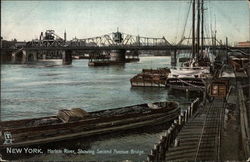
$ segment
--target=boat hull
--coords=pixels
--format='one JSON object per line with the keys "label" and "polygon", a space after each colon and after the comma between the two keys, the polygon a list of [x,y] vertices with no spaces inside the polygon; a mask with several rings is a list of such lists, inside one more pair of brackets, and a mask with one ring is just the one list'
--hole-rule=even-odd
{"label": "boat hull", "polygon": [[[179,114],[179,108],[175,108],[168,111],[164,112],[157,110],[152,111],[154,112],[138,113],[127,115],[121,115],[87,119],[85,120],[67,123],[61,123],[49,125],[43,125],[34,127],[22,128],[11,128],[11,124],[8,125],[8,122],[3,123],[1,124],[4,128],[2,132],[3,136],[6,132],[11,134],[12,138],[10,143],[6,144],[6,140],[2,137],[2,142],[0,146],[0,149],[4,149],[7,147],[26,147],[32,145],[44,144],[61,141],[84,137],[90,137],[96,135],[109,133],[113,132],[138,128],[146,126],[162,124],[172,120],[176,119]],[[28,120],[23,120],[19,123],[27,123]],[[57,118],[54,116],[50,116],[49,118]],[[46,118],[39,118],[40,121]],[[103,114],[103,111],[98,112]]]}
{"label": "boat hull", "polygon": [[149,82],[151,81],[139,80],[135,80],[131,81],[131,86],[134,87],[166,87],[166,81],[153,81]]}
{"label": "boat hull", "polygon": [[184,90],[195,91],[203,91],[205,88],[205,83],[201,80],[203,79],[197,78],[169,78],[167,81],[167,86],[171,88],[172,89]]}
{"label": "boat hull", "polygon": [[144,69],[143,68],[142,73],[138,74],[132,78],[130,80],[131,86],[134,87],[165,87],[166,85],[166,81],[170,71],[168,68],[164,68],[160,69]]}

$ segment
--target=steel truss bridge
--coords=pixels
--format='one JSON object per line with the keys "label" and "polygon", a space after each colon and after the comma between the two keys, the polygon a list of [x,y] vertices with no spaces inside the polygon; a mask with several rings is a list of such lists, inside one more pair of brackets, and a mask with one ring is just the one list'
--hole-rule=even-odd
{"label": "steel truss bridge", "polygon": [[[110,33],[95,37],[81,39],[77,38],[73,38],[72,40],[68,41],[63,39],[55,33],[51,33],[55,37],[52,39],[42,39],[38,39],[27,42],[26,46],[23,48],[26,50],[76,50],[74,51],[81,50],[96,50],[94,51],[103,50],[114,50],[118,49],[133,50],[167,50],[171,51],[176,50],[192,50],[192,45],[188,44],[183,40],[187,40],[190,38],[183,38],[180,42],[176,44],[172,44],[164,37],[160,38],[146,37],[139,36],[123,33],[117,31],[117,32]],[[249,47],[232,47],[224,45],[216,40],[217,45],[213,45],[210,43],[209,45],[205,45],[204,48],[209,48],[223,50],[228,50],[226,49],[235,50],[239,50],[243,51],[248,52],[250,51]],[[120,34],[120,39],[119,37]],[[118,40],[117,38],[118,35]]]}
{"label": "steel truss bridge", "polygon": [[[62,58],[65,64],[71,64],[73,55],[85,55],[85,51],[92,56],[97,54],[102,55],[105,53],[112,53],[113,59],[118,59],[124,56],[127,50],[128,54],[138,56],[138,50],[147,50],[151,51],[155,50],[168,51],[175,56],[181,50],[191,51],[192,49],[191,44],[185,43],[185,39],[188,40],[191,38],[184,38],[177,44],[173,44],[169,43],[165,37],[159,38],[144,37],[132,35],[124,33],[118,32],[111,33],[100,36],[89,38],[81,39],[75,38],[69,41],[66,41],[66,33],[64,33],[64,39],[59,36],[52,30],[47,30],[44,36],[41,32],[40,38],[27,42],[24,46],[14,49],[9,52],[4,52],[4,50],[9,51],[10,49],[1,49],[1,53],[6,53],[6,59],[14,63],[19,63],[17,62],[25,63],[31,61],[35,61],[39,59],[50,58]],[[211,39],[213,43],[207,44],[202,48],[210,48],[211,50],[230,51],[234,52],[235,51],[245,55],[250,55],[250,47],[231,47],[224,45],[220,42],[215,39]]]}

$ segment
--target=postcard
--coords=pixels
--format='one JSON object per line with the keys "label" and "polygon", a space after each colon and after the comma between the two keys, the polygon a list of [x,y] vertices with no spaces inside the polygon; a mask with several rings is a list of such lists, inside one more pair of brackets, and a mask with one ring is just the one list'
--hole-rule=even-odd
{"label": "postcard", "polygon": [[130,1],[126,0],[112,1],[73,1],[67,0],[45,1],[22,1],[2,0],[1,5],[1,97],[0,120],[0,161],[18,160],[31,161],[120,161],[124,162],[161,161],[242,161],[250,160],[249,138],[249,125],[250,115],[249,110],[250,78],[250,2],[246,0],[194,0]]}

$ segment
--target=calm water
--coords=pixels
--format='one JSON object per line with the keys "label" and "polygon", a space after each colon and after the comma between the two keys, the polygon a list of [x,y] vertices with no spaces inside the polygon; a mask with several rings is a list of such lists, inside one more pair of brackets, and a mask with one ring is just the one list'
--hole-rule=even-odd
{"label": "calm water", "polygon": [[[171,100],[186,102],[185,95],[181,97],[180,94],[177,99],[174,95],[169,94],[167,89],[163,88],[131,88],[129,79],[144,68],[170,67],[170,57],[141,57],[140,62],[134,63],[128,63],[122,66],[94,67],[88,67],[87,60],[73,60],[72,65],[61,65],[61,60],[55,60],[52,62],[40,62],[35,65],[2,65],[1,76],[1,120],[11,120],[35,117],[39,117],[56,114],[58,110],[68,108],[78,107],[89,111],[93,111],[143,103]],[[103,160],[103,157],[108,160],[124,160],[128,159],[141,161],[145,159],[154,143],[158,142],[160,136],[163,132],[157,130],[150,132],[135,132],[129,133],[125,132],[121,134],[105,138],[97,138],[91,141],[84,141],[80,140],[75,144],[79,148],[98,151],[97,149],[107,150],[114,149],[127,151],[131,149],[143,151],[142,155],[136,154],[113,154],[99,155],[83,154],[79,155],[71,154],[49,154],[32,157],[32,159],[47,160],[59,159],[64,160],[79,160],[83,159],[92,160]]]}

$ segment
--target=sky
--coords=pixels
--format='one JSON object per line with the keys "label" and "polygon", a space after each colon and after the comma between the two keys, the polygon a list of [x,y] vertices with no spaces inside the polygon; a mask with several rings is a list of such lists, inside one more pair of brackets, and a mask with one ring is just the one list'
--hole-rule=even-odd
{"label": "sky", "polygon": [[[57,1],[17,1],[3,0],[1,4],[1,35],[4,39],[9,40],[15,38],[20,41],[28,41],[39,37],[40,33],[50,29],[55,30],[55,33],[62,37],[65,29],[67,33],[67,39],[70,40],[74,37],[81,38],[86,38],[98,36],[113,32],[119,27],[119,31],[130,34],[151,37],[164,37],[172,43],[177,42],[181,39],[190,3],[190,0],[141,1],[71,1],[67,0]],[[218,0],[205,0],[205,14],[206,34],[211,28],[217,30],[217,38],[225,40],[226,35],[230,42],[244,41],[249,40],[249,27],[250,11],[247,0],[236,0],[232,1]],[[191,17],[189,16],[184,36],[188,36],[191,29]]]}

